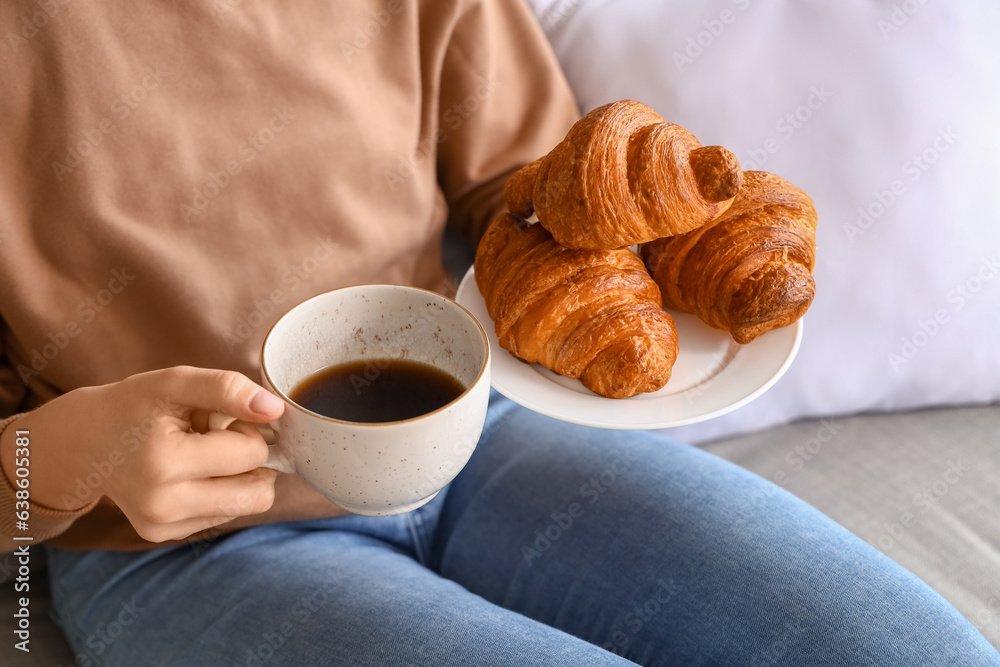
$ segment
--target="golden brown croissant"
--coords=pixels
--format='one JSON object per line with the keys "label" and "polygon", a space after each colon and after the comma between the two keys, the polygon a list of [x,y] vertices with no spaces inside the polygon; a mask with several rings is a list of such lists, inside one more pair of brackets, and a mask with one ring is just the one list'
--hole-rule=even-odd
{"label": "golden brown croissant", "polygon": [[572,127],[564,139],[547,155],[517,171],[506,183],[505,198],[509,212],[527,218],[533,213],[559,244],[572,248],[615,249],[690,231],[717,217],[726,210],[740,186],[743,173],[735,156],[722,146],[702,147],[696,138],[681,126],[668,122],[647,105],[631,100],[623,100],[594,109]]}
{"label": "golden brown croissant", "polygon": [[621,398],[662,388],[668,380],[677,354],[677,338],[672,317],[661,308],[660,292],[638,257],[628,250],[607,251],[568,249],[556,243],[544,228],[504,214],[493,221],[478,247],[475,262],[475,276],[502,347],[524,362],[538,363],[564,376],[580,379],[585,387],[606,397]]}
{"label": "golden brown croissant", "polygon": [[763,172],[745,172],[742,186],[733,204],[720,218],[688,234],[655,240],[642,246],[641,254],[650,273],[661,289],[665,307],[694,314],[712,327],[730,331],[735,341],[744,344],[772,329],[788,325],[800,318],[810,306],[816,289],[812,275],[815,259],[815,237],[817,218],[813,202],[805,192],[777,176]]}

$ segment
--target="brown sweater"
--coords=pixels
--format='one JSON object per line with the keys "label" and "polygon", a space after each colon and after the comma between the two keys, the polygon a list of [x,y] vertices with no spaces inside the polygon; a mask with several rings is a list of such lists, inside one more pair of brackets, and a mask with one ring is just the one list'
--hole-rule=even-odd
{"label": "brown sweater", "polygon": [[[272,1],[216,0],[210,3],[112,0],[10,1],[0,3],[0,343],[0,417],[13,416],[73,388],[113,382],[138,372],[181,364],[238,370],[258,379],[258,347],[270,324],[293,304],[318,292],[349,284],[384,282],[447,289],[439,253],[444,224],[474,240],[499,207],[502,186],[510,171],[550,150],[577,117],[575,103],[535,20],[520,0],[310,0],[289,5]],[[31,504],[31,535],[63,548],[147,549],[114,503],[102,498],[73,513]],[[294,476],[279,476],[277,499],[268,513],[226,527],[342,513]],[[0,550],[14,547],[15,527],[13,470],[0,475]]]}

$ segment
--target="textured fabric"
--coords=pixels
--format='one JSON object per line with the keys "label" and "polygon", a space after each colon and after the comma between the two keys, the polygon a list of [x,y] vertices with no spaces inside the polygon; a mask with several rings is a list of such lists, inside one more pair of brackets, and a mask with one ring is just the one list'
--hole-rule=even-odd
{"label": "textured fabric", "polygon": [[[0,145],[0,286],[0,419],[65,391],[119,380],[137,372],[181,364],[238,370],[256,379],[260,343],[270,324],[295,303],[318,292],[349,284],[386,282],[448,290],[440,259],[441,233],[447,220],[455,231],[474,238],[500,206],[499,192],[509,171],[551,149],[577,117],[576,105],[534,19],[522,3],[492,0],[348,0],[297,3],[293,9],[276,2],[36,2],[26,0],[0,3]],[[63,546],[146,547],[114,505],[104,500],[58,539]],[[325,515],[339,511],[302,483],[284,487],[269,519]],[[46,522],[46,507],[32,507],[34,535],[40,540],[66,530],[65,516]],[[0,484],[0,535],[11,535],[13,511],[9,487]]]}
{"label": "textured fabric", "polygon": [[483,439],[469,464],[447,490],[423,509],[393,518],[348,517],[258,526],[210,541],[141,552],[49,552],[55,609],[83,665],[229,665],[617,665],[625,658],[646,665],[998,665],[1000,656],[956,610],[917,578],[809,506],[757,476],[701,450],[651,433],[605,431],[567,425],[525,410],[494,396]]}
{"label": "textured fabric", "polygon": [[934,410],[888,415],[869,415],[801,422],[743,437],[706,443],[703,448],[753,471],[802,498],[926,581],[973,623],[994,646],[1000,647],[1000,489],[1000,406]]}
{"label": "textured fabric", "polygon": [[764,395],[729,415],[670,431],[669,435],[691,443],[751,431],[805,417],[1000,401],[1000,336],[995,335],[1000,302],[1000,190],[993,158],[1000,150],[1000,87],[990,84],[1000,79],[1000,4],[992,0],[957,2],[866,0],[823,2],[736,0],[587,0],[531,0],[583,110],[625,97],[640,100],[694,133],[705,145],[720,144],[734,151],[745,169],[762,169],[784,177],[813,196],[818,212],[816,298],[805,318],[805,332],[798,358],[781,380]]}

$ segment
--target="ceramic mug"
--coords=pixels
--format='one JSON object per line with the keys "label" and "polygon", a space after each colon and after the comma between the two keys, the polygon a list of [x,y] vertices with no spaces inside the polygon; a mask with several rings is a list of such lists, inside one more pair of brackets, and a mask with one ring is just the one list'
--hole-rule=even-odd
{"label": "ceramic mug", "polygon": [[[473,453],[485,423],[490,384],[490,352],[487,336],[475,317],[454,301],[424,289],[390,285],[362,285],[333,290],[313,297],[292,308],[273,325],[264,340],[260,357],[263,386],[286,400],[284,415],[271,424],[277,439],[265,467],[300,475],[316,490],[352,513],[376,516],[404,513],[427,503],[460,472]],[[458,398],[438,409],[406,420],[368,423],[346,421],[311,412],[295,403],[289,395],[299,382],[318,370],[343,363],[403,359],[427,363],[455,377],[465,388]]]}

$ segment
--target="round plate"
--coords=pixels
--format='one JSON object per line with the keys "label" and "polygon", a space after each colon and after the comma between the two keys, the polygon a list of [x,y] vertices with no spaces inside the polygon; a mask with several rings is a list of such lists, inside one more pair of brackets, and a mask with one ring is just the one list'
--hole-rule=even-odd
{"label": "round plate", "polygon": [[470,269],[462,280],[455,298],[479,320],[488,335],[493,352],[492,384],[501,394],[530,409],[567,422],[612,429],[654,429],[686,425],[722,415],[748,403],[772,386],[788,368],[797,352],[802,334],[802,322],[768,332],[746,345],[735,344],[729,333],[709,327],[692,315],[668,311],[675,318],[680,350],[669,381],[661,390],[624,399],[609,399],[590,392],[578,381],[561,376],[537,364],[527,364],[500,348],[493,323],[474,278],[474,270]]}

